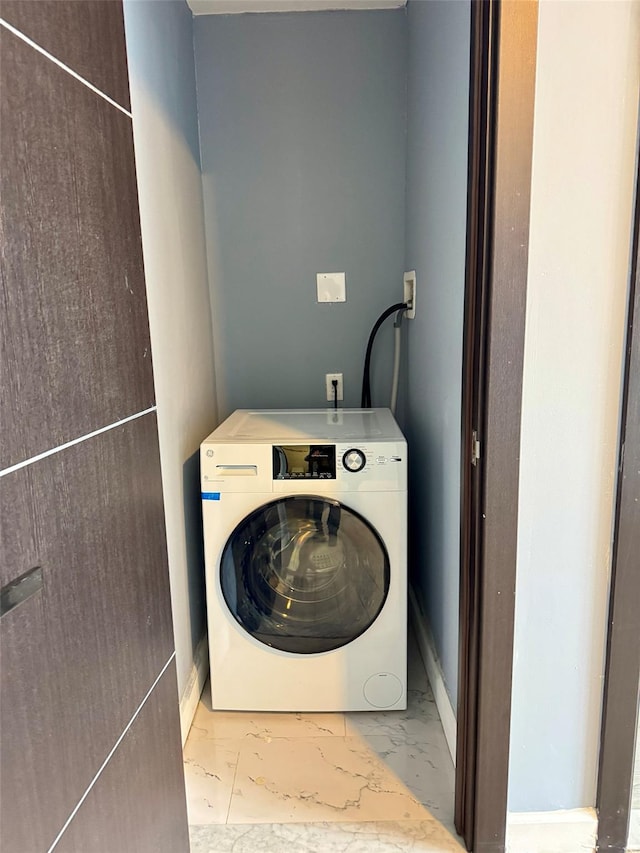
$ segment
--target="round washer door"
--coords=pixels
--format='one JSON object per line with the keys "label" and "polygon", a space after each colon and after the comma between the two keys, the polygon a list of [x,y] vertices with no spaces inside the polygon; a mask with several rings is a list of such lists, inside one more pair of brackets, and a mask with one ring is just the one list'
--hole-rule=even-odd
{"label": "round washer door", "polygon": [[300,654],[322,653],[346,645],[365,631],[377,619],[389,590],[390,569],[387,551],[377,532],[362,516],[338,502],[315,496],[296,496],[275,500],[256,510],[241,522],[228,539],[222,554],[220,569],[221,590],[228,608],[243,629],[259,641],[279,650]]}

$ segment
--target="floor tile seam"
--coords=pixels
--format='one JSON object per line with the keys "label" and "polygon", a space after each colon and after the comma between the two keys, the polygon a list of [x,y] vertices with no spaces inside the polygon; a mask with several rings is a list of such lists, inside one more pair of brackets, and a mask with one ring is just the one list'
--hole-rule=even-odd
{"label": "floor tile seam", "polygon": [[215,744],[221,746],[233,744],[267,744],[278,741],[289,741],[293,742],[302,741],[317,741],[322,742],[340,739],[340,740],[360,738],[360,735],[344,735],[340,734],[332,735],[270,735],[266,737],[248,734],[234,737],[213,737],[199,736],[190,740],[188,739],[185,745],[185,751],[188,744],[204,743]]}
{"label": "floor tile seam", "polygon": [[190,746],[200,743],[225,748],[236,749],[248,746],[268,745],[274,743],[279,745],[283,742],[316,744],[339,741],[351,743],[355,742],[365,747],[373,747],[383,740],[390,741],[390,747],[397,750],[408,749],[414,749],[423,754],[430,750],[448,755],[448,749],[445,743],[421,740],[414,734],[404,736],[386,732],[368,732],[364,734],[360,732],[350,732],[346,734],[324,735],[270,735],[266,737],[251,734],[232,737],[225,736],[215,737],[200,736],[186,742]]}
{"label": "floor tile seam", "polygon": [[[440,750],[446,748],[446,743],[442,744],[434,743],[420,739],[419,735],[414,734],[402,735],[384,732],[357,732],[353,734],[347,734],[346,737],[358,737],[365,741],[369,738],[380,737],[384,737],[399,741],[403,745],[419,745]],[[414,743],[418,740],[418,744]]]}
{"label": "floor tile seam", "polygon": [[436,823],[448,832],[449,828],[433,815],[428,817],[412,818],[375,818],[363,820],[341,821],[316,820],[292,821],[253,822],[219,823],[189,823],[189,828],[204,827],[255,827],[288,826],[293,825],[302,826],[306,824],[315,826],[322,825],[341,827],[351,825],[358,826],[364,823],[385,824],[398,824],[405,825],[423,823],[429,825]]}
{"label": "floor tile seam", "polygon": [[[392,740],[392,736],[384,734],[374,735],[366,735],[355,734],[351,735],[309,735],[297,737],[286,735],[270,736],[269,738],[249,737],[238,739],[241,748],[252,747],[256,748],[270,745],[279,746],[287,742],[294,746],[298,744],[305,744],[309,746],[325,747],[329,744],[339,742],[346,747],[356,746],[375,751],[369,741],[375,739],[388,741]],[[399,743],[392,743],[391,747],[395,749],[410,748],[416,745],[406,741]],[[215,739],[219,742],[226,739]],[[424,746],[431,746],[431,744],[424,744]],[[213,742],[213,737],[208,741]]]}
{"label": "floor tile seam", "polygon": [[238,751],[234,768],[234,771],[232,783],[230,789],[229,801],[228,801],[224,824],[227,825],[234,795],[238,768],[240,761],[240,752]]}
{"label": "floor tile seam", "polygon": [[348,714],[343,712],[342,717],[342,725],[344,733],[344,736],[348,735],[347,734],[347,724]]}
{"label": "floor tile seam", "polygon": [[317,820],[309,819],[300,820],[278,821],[269,823],[262,821],[250,822],[200,823],[188,823],[189,828],[206,827],[218,828],[223,827],[267,827],[312,826],[324,825],[333,827],[356,826],[367,824],[382,824],[391,825],[400,824],[407,825],[422,824],[430,826],[437,825],[447,832],[451,832],[450,828],[434,816],[414,818],[367,818],[356,820],[351,818],[343,821],[321,819]]}
{"label": "floor tile seam", "polygon": [[415,735],[411,735],[404,737],[393,734],[376,732],[349,736],[347,737],[357,737],[367,744],[374,739],[380,739],[384,738],[393,742],[393,745],[399,747],[413,747],[418,749],[422,752],[431,751],[440,752],[445,750],[451,761],[446,743],[440,742],[440,737],[433,737],[427,740]]}
{"label": "floor tile seam", "polygon": [[[318,827],[322,825],[321,836],[325,832],[332,835],[334,840],[340,841],[340,850],[346,853],[351,850],[353,842],[361,849],[360,845],[372,835],[376,836],[372,850],[381,851],[417,850],[416,841],[420,844],[419,849],[431,853],[443,853],[447,851],[465,853],[463,841],[444,828],[448,835],[440,838],[433,835],[433,827],[430,821],[404,819],[400,821],[377,821],[360,824],[352,822],[324,822],[320,824],[296,824],[302,828],[302,832],[295,833],[296,837],[303,836],[308,832],[318,836]],[[256,836],[263,839],[268,836],[271,841],[290,841],[290,824],[271,823],[229,825],[233,830],[233,851],[241,838]],[[202,834],[209,837],[209,844],[224,834],[228,827],[197,824],[189,825],[189,832],[192,837]],[[417,831],[427,832],[427,836],[422,839],[412,838],[412,834]],[[386,837],[391,832],[395,835],[394,829],[402,832],[400,839]],[[398,847],[398,841],[408,841],[411,846]],[[261,844],[260,850],[268,849],[271,853],[275,853],[275,847],[264,848]],[[290,847],[278,847],[281,852],[290,851]],[[422,842],[426,842],[428,846],[423,846]],[[629,853],[638,853],[634,850]]]}
{"label": "floor tile seam", "polygon": [[243,740],[243,736],[233,737],[221,736],[223,737],[209,737],[200,735],[192,739],[191,732],[185,744],[185,750],[188,744],[205,743],[214,743],[220,745],[231,744],[235,744],[239,743]]}

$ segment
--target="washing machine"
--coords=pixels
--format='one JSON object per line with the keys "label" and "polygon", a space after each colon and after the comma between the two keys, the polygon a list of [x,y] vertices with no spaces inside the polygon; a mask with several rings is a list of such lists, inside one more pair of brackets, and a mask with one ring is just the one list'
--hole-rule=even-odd
{"label": "washing machine", "polygon": [[268,711],[341,711],[406,708],[407,551],[407,449],[405,440],[389,409],[236,411],[201,444],[201,476],[212,705],[214,709]]}

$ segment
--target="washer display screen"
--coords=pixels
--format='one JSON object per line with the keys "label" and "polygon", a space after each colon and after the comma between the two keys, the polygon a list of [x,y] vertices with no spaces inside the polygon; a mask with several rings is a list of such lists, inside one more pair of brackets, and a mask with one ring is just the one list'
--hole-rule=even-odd
{"label": "washer display screen", "polygon": [[280,445],[272,447],[273,463],[273,479],[294,479],[298,478],[315,479],[336,479],[336,452],[335,445]]}
{"label": "washer display screen", "polygon": [[295,496],[273,501],[253,512],[233,532],[223,551],[220,568],[221,590],[227,606],[240,625],[257,640],[280,650],[299,654],[322,653],[347,644],[364,632],[377,619],[389,590],[390,568],[387,552],[377,532],[359,514],[332,500],[314,496]]}

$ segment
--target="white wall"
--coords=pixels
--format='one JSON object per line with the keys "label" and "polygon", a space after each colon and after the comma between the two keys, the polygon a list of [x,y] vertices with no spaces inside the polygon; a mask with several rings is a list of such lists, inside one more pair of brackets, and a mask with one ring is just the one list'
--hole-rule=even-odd
{"label": "white wall", "polygon": [[610,563],[610,548],[629,253],[640,64],[640,5],[627,2],[543,2],[539,6],[539,20],[521,450],[518,559],[509,802],[510,811],[541,811],[594,805],[595,796]]}
{"label": "white wall", "polygon": [[411,463],[410,497],[411,577],[422,610],[429,623],[449,694],[455,706],[457,696],[460,521],[460,449],[467,188],[467,145],[469,94],[470,2],[410,2],[407,9],[409,34],[406,230],[405,269],[417,270],[416,319],[404,324],[408,341],[406,427]]}
{"label": "white wall", "polygon": [[156,394],[179,692],[182,697],[189,684],[196,646],[205,630],[204,593],[198,452],[200,441],[217,425],[211,318],[209,302],[200,165],[191,14],[185,2],[155,2],[151,0],[126,0],[124,5],[141,220]]}

